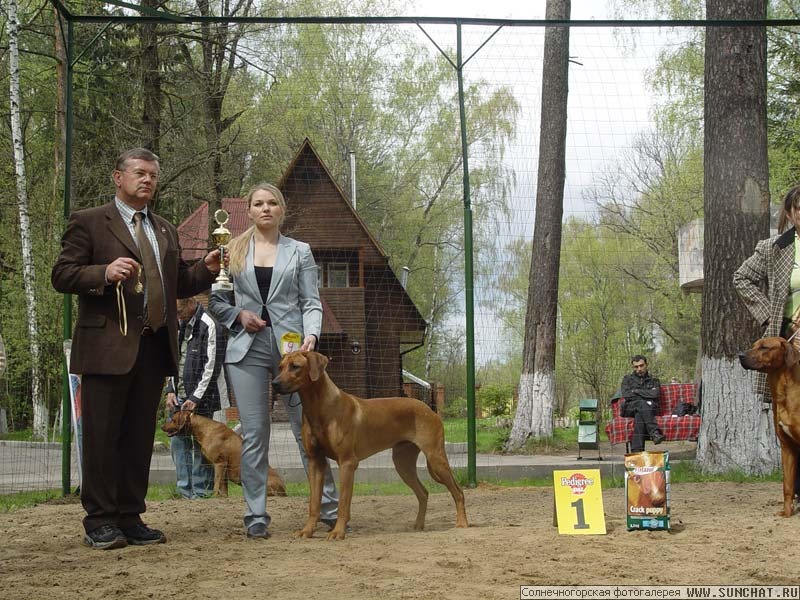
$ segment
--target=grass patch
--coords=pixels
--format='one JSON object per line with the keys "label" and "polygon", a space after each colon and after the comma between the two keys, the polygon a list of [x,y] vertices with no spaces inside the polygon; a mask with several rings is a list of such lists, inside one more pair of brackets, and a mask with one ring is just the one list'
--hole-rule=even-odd
{"label": "grass patch", "polygon": [[568,451],[575,451],[577,448],[577,438],[578,440],[577,426],[569,428],[554,428],[552,437],[530,439],[526,442],[524,448],[520,451],[525,454],[543,454],[558,453]]}
{"label": "grass patch", "polygon": [[[504,453],[504,447],[512,429],[510,419],[501,417],[491,417],[476,420],[476,452],[484,454],[497,454]],[[514,453],[527,455],[542,454],[557,454],[577,450],[578,426],[568,428],[554,428],[552,437],[530,439],[526,442],[525,446]],[[448,442],[467,442],[467,420],[463,418],[444,420],[445,437]],[[601,428],[599,432],[599,438],[601,442],[608,441],[607,434]]]}
{"label": "grass patch", "polygon": [[[476,448],[478,453],[496,453],[501,452],[510,432],[510,428],[503,419],[493,417],[476,420]],[[447,442],[463,443],[467,441],[467,420],[463,418],[451,419],[443,420],[445,431],[445,438]]]}
{"label": "grass patch", "polygon": [[52,428],[48,431],[48,439],[34,438],[32,430],[31,428],[11,431],[0,435],[0,440],[7,441],[43,442],[59,442],[60,444],[62,438],[60,429],[54,431]]}
{"label": "grass patch", "polygon": [[56,489],[38,491],[24,492],[14,494],[0,495],[0,513],[6,513],[34,506],[58,499],[62,498],[61,490]]}
{"label": "grass patch", "polygon": [[26,429],[22,430],[10,431],[4,434],[0,435],[0,440],[15,441],[30,441],[32,438],[32,433],[31,429]]}
{"label": "grass patch", "polygon": [[[783,479],[780,470],[767,475],[751,476],[736,470],[715,474],[703,473],[693,462],[683,461],[671,464],[670,484],[693,483],[726,482],[744,483],[779,482]],[[4,495],[0,495],[0,513],[6,513],[47,503],[79,503],[79,498],[73,494],[63,498],[60,489],[45,490]],[[356,483],[354,488],[355,495],[411,495],[412,491],[400,481],[374,483]],[[477,486],[486,485],[511,488],[528,487],[552,487],[553,483],[552,476],[511,480],[484,480],[479,482]],[[148,490],[147,501],[154,502],[182,498],[173,483],[168,485],[151,485]],[[300,483],[286,482],[287,496],[294,497],[307,497],[310,491],[307,482]],[[603,477],[603,489],[621,488],[624,484],[623,477]],[[447,488],[433,481],[427,481],[423,484],[432,493],[447,493]],[[466,487],[466,469],[455,469],[454,474],[462,487]],[[242,489],[239,485],[229,484],[229,497],[242,498]]]}
{"label": "grass patch", "polygon": [[782,481],[782,470],[779,469],[767,475],[747,475],[739,470],[732,470],[725,472],[715,474],[705,473],[701,471],[694,461],[681,461],[670,465],[671,469],[670,480],[671,483],[693,483],[724,482],[747,483],[770,482],[778,482]]}
{"label": "grass patch", "polygon": [[[747,475],[738,469],[714,474],[704,472],[692,461],[682,461],[670,464],[670,484],[724,482],[745,483],[782,482],[782,473],[780,469],[766,475]],[[542,477],[525,478],[514,480],[486,480],[478,483],[478,487],[483,483],[504,487],[514,488],[519,487],[553,487],[552,475]],[[624,476],[610,476],[604,475],[602,479],[603,489],[620,488],[624,486]],[[465,485],[464,481],[459,480],[461,484]]]}

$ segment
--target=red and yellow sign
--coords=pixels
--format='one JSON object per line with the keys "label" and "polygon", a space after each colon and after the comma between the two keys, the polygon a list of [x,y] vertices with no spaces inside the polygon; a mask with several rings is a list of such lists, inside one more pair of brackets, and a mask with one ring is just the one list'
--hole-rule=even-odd
{"label": "red and yellow sign", "polygon": [[553,472],[556,519],[560,534],[582,535],[591,534],[605,534],[606,530],[602,496],[602,491],[599,468],[588,470],[559,470]]}

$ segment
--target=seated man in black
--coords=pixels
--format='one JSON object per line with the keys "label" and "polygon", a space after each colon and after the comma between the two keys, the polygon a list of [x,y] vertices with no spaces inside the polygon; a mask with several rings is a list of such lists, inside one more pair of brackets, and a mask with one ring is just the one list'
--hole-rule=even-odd
{"label": "seated man in black", "polygon": [[631,444],[631,452],[638,452],[643,451],[645,446],[645,435],[649,435],[654,444],[659,444],[666,438],[656,423],[655,417],[658,411],[658,398],[660,391],[660,383],[658,379],[649,375],[647,361],[643,355],[636,355],[630,360],[634,371],[623,378],[620,391],[624,401],[621,411],[621,416],[634,418],[634,429]]}

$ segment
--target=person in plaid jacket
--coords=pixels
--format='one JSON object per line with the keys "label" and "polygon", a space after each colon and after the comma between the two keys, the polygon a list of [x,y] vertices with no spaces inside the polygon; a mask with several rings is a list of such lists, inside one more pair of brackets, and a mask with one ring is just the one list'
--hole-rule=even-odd
{"label": "person in plaid jacket", "polygon": [[[780,218],[778,228],[779,234],[758,242],[754,253],[742,263],[733,275],[733,283],[740,297],[753,317],[764,329],[764,337],[780,336],[788,339],[794,332],[800,319],[800,244],[796,243],[796,224],[800,222],[800,184],[788,191],[783,201],[784,210]],[[772,403],[765,373],[755,373],[754,392],[765,402]],[[792,340],[796,348],[800,349],[800,334]],[[765,283],[767,290],[765,294],[764,289]]]}

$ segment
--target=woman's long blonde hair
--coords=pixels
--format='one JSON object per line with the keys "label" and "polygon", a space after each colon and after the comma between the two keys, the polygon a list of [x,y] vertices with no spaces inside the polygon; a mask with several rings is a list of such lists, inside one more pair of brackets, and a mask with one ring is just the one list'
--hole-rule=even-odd
{"label": "woman's long blonde hair", "polygon": [[[231,275],[235,276],[242,272],[246,263],[246,255],[248,251],[251,239],[255,230],[255,225],[252,225],[241,234],[230,241],[228,245],[229,264],[228,268]],[[259,183],[251,188],[246,196],[248,212],[251,206],[253,195],[258,191],[267,191],[273,194],[283,212],[281,219],[278,224],[279,228],[282,225],[286,214],[286,203],[282,193],[275,185],[268,183]]]}

